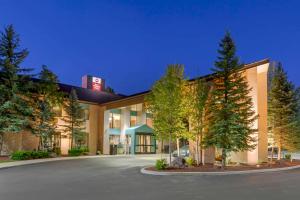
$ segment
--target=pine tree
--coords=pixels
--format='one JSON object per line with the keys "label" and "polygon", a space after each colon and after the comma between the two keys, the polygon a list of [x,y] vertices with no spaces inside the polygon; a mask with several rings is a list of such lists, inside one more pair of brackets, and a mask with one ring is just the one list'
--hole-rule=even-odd
{"label": "pine tree", "polygon": [[209,83],[208,83],[203,80],[199,79],[194,82],[188,86],[188,95],[187,93],[188,107],[189,110],[188,115],[189,121],[191,125],[191,129],[190,132],[192,132],[193,137],[191,137],[195,140],[196,144],[196,156],[195,154],[197,164],[198,166],[201,162],[203,164],[202,152],[203,150],[203,139],[204,129],[207,124],[206,119],[205,121],[206,115],[206,110],[208,103],[209,92],[210,88]]}
{"label": "pine tree", "polygon": [[3,138],[4,133],[17,133],[23,130],[23,129],[30,128],[30,124],[32,120],[32,114],[33,110],[30,105],[30,89],[32,89],[32,84],[30,80],[30,76],[28,74],[32,69],[25,69],[20,67],[20,65],[28,55],[28,51],[25,49],[20,49],[20,41],[19,37],[14,30],[13,26],[9,25],[1,32],[0,39],[0,100],[0,155],[2,150]]}
{"label": "pine tree", "polygon": [[231,152],[244,151],[254,148],[254,144],[255,138],[251,135],[257,131],[252,128],[256,118],[253,108],[253,103],[249,93],[251,89],[250,89],[241,69],[241,65],[235,54],[236,52],[236,47],[229,33],[226,33],[220,44],[220,48],[218,51],[219,55],[217,60],[215,63],[215,68],[211,69],[215,72],[216,78],[214,82],[211,100],[209,107],[210,111],[209,122],[209,131],[206,138],[206,144],[214,146],[222,150],[222,169],[226,166],[227,153]]}
{"label": "pine tree", "polygon": [[281,154],[283,148],[289,151],[294,151],[299,150],[300,145],[299,118],[299,95],[292,82],[289,81],[286,73],[283,68],[281,64],[279,64],[275,71],[273,79],[271,83],[271,88],[269,96],[268,113],[268,117],[271,135],[275,143],[278,148],[278,160],[282,159],[281,158]]}
{"label": "pine tree", "polygon": [[[185,114],[184,95],[184,88],[186,83],[184,79],[184,66],[176,64],[174,65],[169,65],[167,69],[166,74],[159,80],[154,84],[150,93],[146,98],[146,102],[147,108],[153,115],[153,126],[158,138],[162,141],[165,139],[169,140],[169,162],[171,165],[171,155],[172,151],[171,146],[173,140],[183,137],[186,132],[186,127],[184,121]],[[176,149],[179,151],[178,144]]]}
{"label": "pine tree", "polygon": [[85,130],[84,123],[85,122],[84,115],[84,111],[78,101],[76,90],[72,88],[72,89],[66,102],[65,101],[64,109],[67,115],[62,120],[66,123],[64,132],[65,132],[70,135],[71,139],[71,148],[76,147],[81,146],[82,140],[86,137],[87,133],[83,130]]}
{"label": "pine tree", "polygon": [[115,93],[114,89],[108,86],[107,86],[104,91],[109,92],[107,93],[115,94]]}
{"label": "pine tree", "polygon": [[33,105],[34,109],[34,115],[35,119],[33,125],[33,133],[40,137],[40,148],[43,149],[51,147],[52,141],[52,136],[59,134],[57,130],[57,126],[55,118],[55,114],[54,107],[62,105],[63,99],[63,94],[59,90],[58,84],[58,80],[57,76],[44,65],[43,65],[40,73],[39,74],[39,80],[36,84],[36,92]]}

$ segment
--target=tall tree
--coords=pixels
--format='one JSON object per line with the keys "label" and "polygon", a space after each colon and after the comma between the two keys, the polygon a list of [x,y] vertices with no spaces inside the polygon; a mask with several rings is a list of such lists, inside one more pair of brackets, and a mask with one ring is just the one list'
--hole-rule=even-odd
{"label": "tall tree", "polygon": [[63,101],[63,94],[59,90],[58,84],[58,79],[56,75],[50,70],[49,70],[47,66],[43,65],[40,73],[39,74],[39,79],[36,85],[36,90],[37,94],[35,95],[34,102],[34,106],[35,110],[34,115],[35,119],[33,125],[33,133],[37,134],[40,138],[40,148],[43,149],[51,147],[52,141],[52,135],[58,134],[57,129],[57,125],[55,119],[55,113],[54,108],[61,105]]}
{"label": "tall tree", "polygon": [[83,130],[85,130],[84,123],[85,122],[84,115],[84,111],[79,102],[78,101],[76,90],[72,88],[72,89],[66,102],[65,101],[64,109],[67,115],[63,118],[63,121],[67,124],[63,125],[66,129],[64,131],[71,136],[71,148],[73,148],[75,144],[76,147],[81,145],[82,141],[82,140],[87,133]]}
{"label": "tall tree", "polygon": [[271,83],[271,88],[269,96],[268,113],[268,118],[270,127],[269,129],[270,131],[276,146],[278,147],[278,160],[281,160],[281,155],[282,149],[287,149],[285,150],[292,151],[299,150],[300,146],[299,116],[299,96],[297,91],[293,83],[289,81],[286,73],[283,68],[281,64],[279,64],[275,71],[273,79]]}
{"label": "tall tree", "polygon": [[3,140],[4,133],[17,133],[26,128],[30,128],[30,124],[32,120],[32,114],[33,110],[30,105],[30,97],[29,92],[32,85],[30,81],[30,77],[28,74],[32,69],[25,69],[20,66],[23,61],[27,57],[28,53],[27,49],[21,49],[19,35],[15,31],[12,25],[8,25],[1,34],[0,37],[0,106],[0,155],[2,150]]}
{"label": "tall tree", "polygon": [[241,69],[241,65],[236,55],[236,47],[228,31],[220,43],[220,48],[218,51],[219,55],[214,68],[212,69],[216,76],[214,83],[211,100],[209,107],[210,111],[209,122],[209,132],[206,138],[206,144],[214,146],[222,150],[222,169],[226,166],[227,153],[234,151],[233,152],[248,150],[255,147],[254,143],[255,138],[251,135],[257,131],[253,127],[256,118],[252,100],[249,94],[250,89]]}
{"label": "tall tree", "polygon": [[197,166],[201,163],[203,164],[203,160],[202,156],[203,146],[202,141],[203,143],[203,137],[204,129],[207,124],[206,119],[205,121],[206,110],[208,103],[208,99],[210,88],[209,83],[208,83],[203,80],[199,79],[189,85],[188,86],[188,94],[187,92],[188,97],[187,99],[189,111],[188,116],[190,124],[190,132],[192,133],[193,137],[192,137],[196,143],[196,154],[195,154]]}
{"label": "tall tree", "polygon": [[[172,144],[172,140],[176,139],[181,138],[186,131],[186,127],[184,121],[185,112],[184,97],[184,89],[185,85],[184,74],[184,66],[177,64],[173,65],[168,65],[166,73],[163,77],[154,84],[150,93],[146,98],[146,105],[149,110],[153,115],[153,126],[156,133],[161,140],[168,138],[169,142],[169,162],[171,165],[171,156],[172,150],[171,148]],[[177,144],[178,156],[180,155],[178,146]]]}

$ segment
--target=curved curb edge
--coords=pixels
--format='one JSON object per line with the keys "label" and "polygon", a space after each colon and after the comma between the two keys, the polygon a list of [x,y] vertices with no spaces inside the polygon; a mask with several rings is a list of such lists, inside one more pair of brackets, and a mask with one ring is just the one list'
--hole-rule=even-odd
{"label": "curved curb edge", "polygon": [[140,171],[141,173],[146,175],[163,176],[194,176],[192,175],[201,176],[217,176],[236,175],[244,175],[251,174],[266,173],[275,172],[286,171],[296,169],[300,169],[300,165],[297,166],[280,168],[266,169],[251,170],[245,171],[237,171],[217,172],[161,172],[149,170],[146,169],[147,167],[142,168]]}
{"label": "curved curb edge", "polygon": [[[3,169],[15,167],[28,165],[44,163],[59,161],[77,160],[82,159],[100,158],[108,158],[113,156],[107,155],[93,155],[91,156],[85,156],[71,157],[67,157],[49,158],[43,159],[27,160],[10,162],[4,163],[0,163],[0,170]],[[117,157],[124,157],[124,155],[120,156]],[[115,155],[114,157],[116,157]]]}

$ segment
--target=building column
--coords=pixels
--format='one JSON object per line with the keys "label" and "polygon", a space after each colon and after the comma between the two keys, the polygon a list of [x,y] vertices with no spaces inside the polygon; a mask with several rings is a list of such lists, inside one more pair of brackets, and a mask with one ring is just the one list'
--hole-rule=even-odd
{"label": "building column", "polygon": [[109,110],[105,110],[107,111],[104,111],[104,123],[102,128],[103,132],[103,154],[108,155],[109,153],[110,144],[109,143],[109,135],[108,131],[109,127],[109,115],[110,111]]}
{"label": "building column", "polygon": [[120,143],[124,145],[124,150],[125,152],[129,149],[128,148],[126,141],[126,129],[130,128],[130,107],[124,107],[126,108],[122,108],[121,113],[121,130],[120,139]]}

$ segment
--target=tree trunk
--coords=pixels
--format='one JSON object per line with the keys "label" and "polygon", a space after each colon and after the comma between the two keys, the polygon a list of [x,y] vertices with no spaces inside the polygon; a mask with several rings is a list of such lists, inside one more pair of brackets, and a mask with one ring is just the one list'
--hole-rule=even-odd
{"label": "tree trunk", "polygon": [[199,137],[197,134],[196,139],[196,163],[198,167],[200,163],[199,154]]}
{"label": "tree trunk", "polygon": [[161,156],[161,160],[163,157],[163,141],[162,134],[160,134],[161,144],[161,150],[160,152]]}
{"label": "tree trunk", "polygon": [[272,143],[271,154],[271,159],[270,160],[271,164],[273,164],[273,160],[274,152],[274,145]]}
{"label": "tree trunk", "polygon": [[180,151],[180,146],[179,142],[180,144],[179,138],[176,139],[177,149],[177,154],[179,158],[181,156]]}
{"label": "tree trunk", "polygon": [[201,160],[203,167],[205,164],[205,155],[204,157],[205,153],[205,149],[202,148],[201,152],[202,150],[201,155],[201,159],[203,160]]}
{"label": "tree trunk", "polygon": [[4,134],[2,133],[0,133],[0,157],[2,154],[2,149],[4,141]]}
{"label": "tree trunk", "polygon": [[172,156],[171,145],[171,141],[172,137],[171,139],[171,133],[169,133],[169,166],[173,165],[172,164],[171,162],[172,160]]}
{"label": "tree trunk", "polygon": [[74,125],[72,121],[71,128],[71,149],[73,149],[73,145],[74,135]]}
{"label": "tree trunk", "polygon": [[199,144],[200,150],[200,164],[203,165],[204,165],[204,158],[202,144],[203,137],[201,132],[200,136],[200,140]]}
{"label": "tree trunk", "polygon": [[39,143],[38,150],[43,151],[44,149],[44,142],[43,137],[40,133],[39,139]]}
{"label": "tree trunk", "polygon": [[226,160],[227,154],[226,156],[226,151],[223,147],[222,152],[222,169],[224,170],[226,166]]}
{"label": "tree trunk", "polygon": [[278,153],[277,160],[281,160],[281,151],[282,153],[281,145],[278,145]]}

